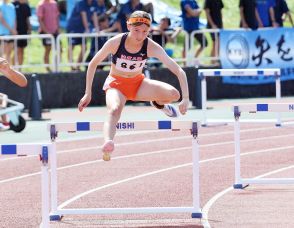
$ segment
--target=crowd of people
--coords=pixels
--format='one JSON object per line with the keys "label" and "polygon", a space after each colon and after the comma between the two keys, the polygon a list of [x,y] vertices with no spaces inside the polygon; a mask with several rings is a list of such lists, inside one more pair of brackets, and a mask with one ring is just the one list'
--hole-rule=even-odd
{"label": "crowd of people", "polygon": [[[240,24],[240,28],[255,30],[268,27],[283,27],[283,23],[287,18],[290,22],[292,27],[294,27],[293,20],[289,9],[286,0],[239,0]],[[189,33],[200,29],[199,24],[199,17],[204,9],[207,20],[207,29],[224,29],[222,9],[224,8],[224,4],[222,0],[205,0],[204,3],[203,9],[199,5],[196,0],[181,0],[181,5],[183,21],[183,29]],[[216,33],[211,33],[212,44],[211,57],[215,60],[219,55],[219,41]],[[196,33],[195,38],[200,44],[199,48],[196,51],[195,56],[197,59],[207,44],[207,39],[200,33]]]}
{"label": "crowd of people", "polygon": [[[199,18],[204,10],[206,16],[208,29],[220,29],[224,28],[222,11],[224,5],[222,0],[204,0],[203,8],[199,5],[198,0],[181,0],[180,5],[182,13],[182,27],[171,29],[170,18],[163,17],[157,24],[154,19],[154,11],[152,3],[144,4],[138,0],[130,0],[124,4],[119,4],[118,0],[113,3],[109,0],[79,0],[74,3],[73,9],[68,14],[66,29],[66,33],[94,33],[99,32],[100,34],[112,32],[124,33],[128,31],[126,22],[131,13],[137,10],[141,10],[151,14],[152,20],[152,27],[150,31],[153,40],[164,47],[167,42],[173,41],[182,29],[189,34],[200,29]],[[265,27],[282,27],[284,20],[289,19],[292,26],[294,26],[290,11],[285,0],[239,0],[240,24],[241,28],[254,30]],[[31,33],[32,27],[30,23],[31,9],[27,0],[14,0],[11,4],[10,0],[3,0],[0,4],[0,36],[7,35],[26,35]],[[59,20],[60,14],[67,10],[63,3],[54,0],[40,0],[36,8],[36,12],[39,22],[39,34],[51,34],[56,38],[61,31],[59,25]],[[80,63],[92,58],[97,51],[103,46],[108,37],[93,38],[88,56],[83,56],[86,51],[81,37],[69,38],[68,58],[70,62]],[[24,61],[24,50],[27,45],[27,39],[17,39],[17,59],[13,57],[14,43],[13,39],[4,40],[4,50],[2,54],[9,63],[13,64],[22,65]],[[207,37],[200,33],[196,33],[195,38],[198,42],[200,46],[196,49],[195,58],[197,59],[208,45]],[[49,59],[51,48],[51,39],[43,39],[42,42],[45,50],[43,56],[45,64],[49,64]],[[211,53],[212,57],[218,57],[219,43],[217,33],[211,33],[211,38],[213,42]],[[73,57],[72,53],[77,46],[80,46],[80,51],[78,55]],[[78,66],[72,66],[73,71],[80,70]],[[173,55],[173,50],[169,50],[169,55]],[[51,71],[48,66],[46,70]],[[186,53],[183,50],[183,57]]]}

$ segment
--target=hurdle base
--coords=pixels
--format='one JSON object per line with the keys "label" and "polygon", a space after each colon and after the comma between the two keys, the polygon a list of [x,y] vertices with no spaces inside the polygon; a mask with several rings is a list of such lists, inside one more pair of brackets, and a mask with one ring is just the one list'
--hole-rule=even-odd
{"label": "hurdle base", "polygon": [[207,119],[206,122],[201,123],[201,126],[204,127],[212,127],[223,126],[227,125],[232,122],[233,122],[233,120],[227,119]]}
{"label": "hurdle base", "polygon": [[280,123],[276,123],[275,126],[278,127],[282,127],[282,124]]}
{"label": "hurdle base", "polygon": [[235,189],[243,189],[249,186],[249,184],[244,185],[242,184],[234,184],[233,187]]}
{"label": "hurdle base", "polygon": [[197,218],[201,219],[202,217],[202,213],[200,212],[196,213],[192,213],[191,215],[191,218]]}
{"label": "hurdle base", "polygon": [[61,221],[63,216],[61,215],[50,215],[49,217],[50,221]]}

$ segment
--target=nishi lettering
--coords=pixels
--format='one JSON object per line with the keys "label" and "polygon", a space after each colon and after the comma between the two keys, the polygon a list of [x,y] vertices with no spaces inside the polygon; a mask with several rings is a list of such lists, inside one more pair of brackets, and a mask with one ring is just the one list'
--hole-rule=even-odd
{"label": "nishi lettering", "polygon": [[134,122],[119,122],[121,123],[117,123],[116,128],[119,129],[134,129]]}

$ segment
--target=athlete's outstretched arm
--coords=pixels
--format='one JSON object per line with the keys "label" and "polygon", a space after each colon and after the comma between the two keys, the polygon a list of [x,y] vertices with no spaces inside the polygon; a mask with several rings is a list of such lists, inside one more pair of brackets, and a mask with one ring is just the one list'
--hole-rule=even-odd
{"label": "athlete's outstretched arm", "polygon": [[25,87],[27,84],[27,80],[25,76],[21,73],[13,69],[12,69],[7,60],[1,57],[0,58],[0,73],[4,75],[7,78],[16,84],[21,87]]}
{"label": "athlete's outstretched arm", "polygon": [[90,62],[88,66],[88,68],[86,78],[86,83],[85,94],[80,101],[78,105],[79,110],[81,111],[86,107],[87,107],[91,100],[92,94],[92,86],[93,80],[97,66],[98,65],[106,58],[109,54],[114,53],[114,48],[118,46],[118,42],[117,37],[114,37],[107,41],[103,46],[96,54]]}
{"label": "athlete's outstretched arm", "polygon": [[183,114],[185,114],[188,108],[189,102],[189,93],[187,79],[186,74],[182,68],[171,58],[169,57],[161,46],[149,39],[148,44],[148,57],[153,57],[157,58],[173,73],[177,76],[179,81],[182,93],[182,100],[179,106],[180,112]]}

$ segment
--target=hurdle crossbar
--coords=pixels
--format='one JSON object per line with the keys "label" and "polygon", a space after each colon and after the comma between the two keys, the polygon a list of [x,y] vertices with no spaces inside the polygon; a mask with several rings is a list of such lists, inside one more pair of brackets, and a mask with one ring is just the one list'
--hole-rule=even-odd
{"label": "hurdle crossbar", "polygon": [[17,155],[21,156],[28,155],[39,155],[40,159],[42,163],[41,168],[41,185],[42,197],[41,195],[42,201],[42,221],[40,225],[41,228],[49,228],[49,216],[50,210],[49,197],[49,181],[48,160],[49,156],[52,152],[52,145],[51,143],[49,144],[4,144],[0,145],[0,155]]}
{"label": "hurdle crossbar", "polygon": [[[158,213],[191,212],[192,218],[201,218],[202,215],[200,207],[199,184],[199,146],[197,140],[199,123],[191,121],[176,121],[165,120],[161,121],[133,121],[119,122],[117,125],[117,131],[136,131],[159,130],[186,130],[190,132],[192,136],[193,173],[193,203],[192,207],[152,207],[130,208],[87,208],[65,209],[57,206],[57,162],[56,149],[51,157],[50,163],[51,167],[51,207],[50,220],[61,220],[63,215],[74,214],[118,214],[141,213]],[[58,132],[69,132],[92,131],[103,131],[103,122],[79,122],[63,123],[59,122],[57,123],[49,123],[48,126],[52,143],[55,148],[55,141],[58,135]]]}
{"label": "hurdle crossbar", "polygon": [[[207,86],[206,77],[217,77],[236,76],[240,77],[241,76],[275,76],[275,81],[276,89],[275,87],[276,95],[276,100],[280,102],[281,96],[281,86],[280,73],[280,69],[276,68],[272,68],[274,69],[200,69],[198,72],[198,76],[200,77],[201,81],[201,89],[202,111],[203,116],[202,121],[202,126],[207,126],[208,122],[212,123],[216,123],[220,121],[214,120],[208,120],[207,117]],[[281,117],[280,113],[277,113],[276,125],[279,126],[281,125]],[[225,120],[221,120],[221,122],[228,122]]]}
{"label": "hurdle crossbar", "polygon": [[234,189],[241,189],[251,184],[294,184],[294,178],[241,178],[241,161],[240,156],[241,152],[240,143],[240,122],[239,120],[242,112],[254,113],[263,112],[294,112],[294,104],[288,103],[272,103],[270,104],[250,104],[234,105],[233,108],[235,120],[234,125],[234,136],[235,158],[235,180]]}
{"label": "hurdle crossbar", "polygon": [[[118,122],[116,126],[116,129],[120,131],[131,131],[154,130],[184,130],[191,129],[190,121],[177,121],[164,120],[160,121],[130,121]],[[101,131],[103,128],[104,123],[102,122],[96,121],[98,122],[93,121],[95,122],[65,122],[61,123],[59,122],[54,123],[55,129],[58,132],[68,132],[89,131]],[[52,124],[48,124],[48,129],[49,131],[52,125]]]}

